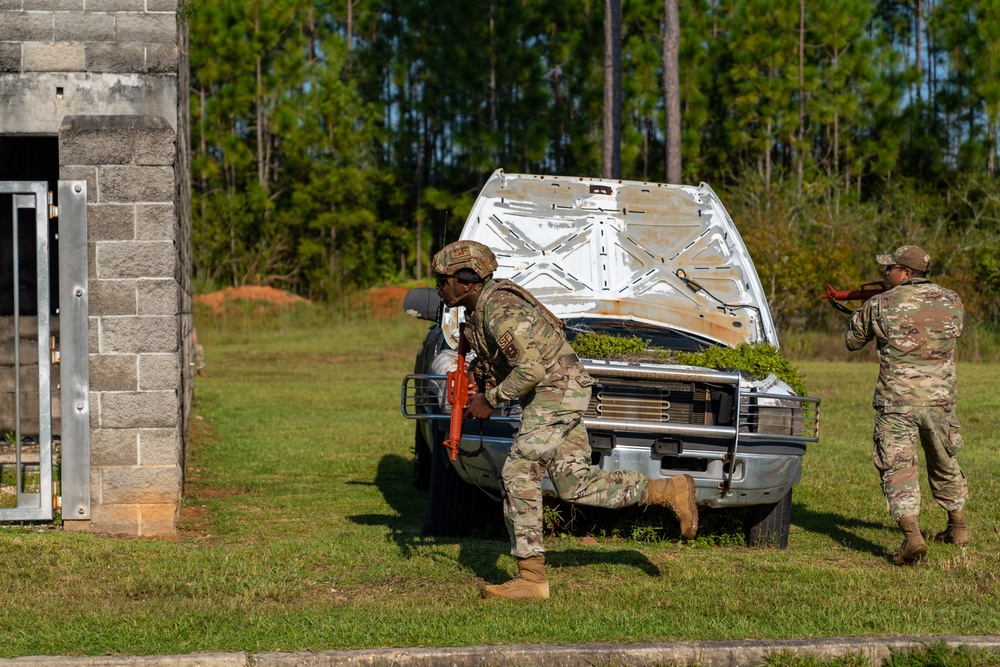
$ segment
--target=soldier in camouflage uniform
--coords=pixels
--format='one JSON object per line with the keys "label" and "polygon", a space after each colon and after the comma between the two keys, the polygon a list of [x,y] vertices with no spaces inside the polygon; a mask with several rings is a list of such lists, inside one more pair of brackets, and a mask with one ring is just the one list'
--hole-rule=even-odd
{"label": "soldier in camouflage uniform", "polygon": [[476,241],[459,241],[445,246],[432,260],[440,297],[448,307],[465,307],[466,335],[476,358],[472,369],[485,390],[471,394],[464,417],[488,420],[496,404],[517,399],[523,408],[520,431],[512,446],[501,475],[506,492],[504,516],[511,542],[511,553],[518,561],[519,576],[505,584],[484,586],[482,596],[512,599],[547,599],[549,592],[544,568],[542,482],[546,470],[560,498],[576,503],[607,508],[657,504],[669,506],[680,520],[682,535],[689,540],[696,534],[698,518],[693,477],[687,475],[652,481],[633,471],[606,472],[592,466],[588,434],[581,419],[590,399],[592,380],[566,340],[561,321],[527,291],[511,281],[491,278],[497,264],[492,250]]}
{"label": "soldier in camouflage uniform", "polygon": [[895,253],[876,256],[892,288],[868,300],[853,313],[845,336],[848,350],[859,350],[872,340],[876,340],[880,362],[880,372],[873,401],[876,412],[873,459],[880,474],[889,511],[905,534],[905,541],[893,560],[896,565],[912,564],[922,559],[928,550],[917,523],[920,501],[917,464],[917,445],[919,441],[925,454],[930,489],[937,503],[948,512],[948,528],[936,536],[936,540],[963,545],[968,543],[964,512],[967,493],[966,479],[955,457],[964,444],[954,410],[956,400],[955,343],[963,328],[964,312],[960,296],[925,279],[931,258],[917,246],[901,246]]}

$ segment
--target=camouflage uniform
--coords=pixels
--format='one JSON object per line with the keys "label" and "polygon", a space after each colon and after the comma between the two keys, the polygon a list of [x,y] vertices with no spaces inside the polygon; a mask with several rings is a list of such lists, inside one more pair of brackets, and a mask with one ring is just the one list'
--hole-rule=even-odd
{"label": "camouflage uniform", "polygon": [[619,509],[642,501],[648,486],[647,477],[632,471],[605,472],[591,465],[591,449],[582,417],[589,403],[593,381],[565,339],[561,322],[528,292],[511,281],[490,279],[486,282],[474,312],[466,312],[466,335],[477,356],[474,368],[487,382],[486,400],[492,405],[517,398],[523,409],[520,430],[501,473],[507,493],[503,511],[511,542],[511,554],[519,559],[543,555],[542,479],[546,470],[560,498],[580,504]]}
{"label": "camouflage uniform", "polygon": [[853,314],[845,337],[848,350],[858,350],[874,339],[877,343],[880,362],[880,372],[873,400],[876,415],[873,462],[881,474],[882,486],[892,518],[896,520],[919,513],[920,498],[916,447],[919,440],[925,454],[930,488],[937,503],[949,513],[963,509],[967,495],[966,479],[955,458],[963,443],[954,410],[957,384],[954,357],[955,343],[963,328],[964,310],[958,295],[923,278],[912,278],[869,300]]}

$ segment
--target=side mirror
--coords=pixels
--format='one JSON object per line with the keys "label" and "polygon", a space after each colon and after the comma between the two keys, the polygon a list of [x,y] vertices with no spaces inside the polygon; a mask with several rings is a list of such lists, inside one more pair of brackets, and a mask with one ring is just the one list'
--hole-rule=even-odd
{"label": "side mirror", "polygon": [[405,312],[412,317],[436,322],[441,305],[439,296],[436,289],[431,287],[417,287],[408,291],[404,298],[403,307]]}

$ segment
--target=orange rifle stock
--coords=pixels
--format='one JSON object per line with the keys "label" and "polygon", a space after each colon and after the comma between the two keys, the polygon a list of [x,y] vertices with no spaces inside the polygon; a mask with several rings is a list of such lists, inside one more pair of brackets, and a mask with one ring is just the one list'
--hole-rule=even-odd
{"label": "orange rifle stock", "polygon": [[466,369],[465,356],[468,351],[468,344],[465,334],[465,322],[459,325],[459,334],[458,353],[456,369],[447,374],[446,391],[446,398],[451,407],[449,437],[442,443],[449,451],[451,461],[455,461],[458,454],[463,425],[463,414],[469,398],[469,381]]}
{"label": "orange rifle stock", "polygon": [[860,300],[863,302],[883,292],[887,289],[885,283],[881,281],[863,284],[859,290],[835,290],[832,286],[828,285],[826,294],[820,297],[824,299],[848,300]]}

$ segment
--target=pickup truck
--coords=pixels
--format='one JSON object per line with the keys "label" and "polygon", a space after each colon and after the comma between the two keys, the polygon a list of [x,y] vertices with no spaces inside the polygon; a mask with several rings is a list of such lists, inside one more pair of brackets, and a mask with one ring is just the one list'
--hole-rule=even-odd
{"label": "pickup truck", "polygon": [[[475,202],[459,238],[480,241],[494,250],[499,266],[494,276],[521,284],[563,321],[569,340],[582,333],[642,338],[656,350],[699,351],[710,347],[762,343],[779,345],[763,288],[744,243],[720,199],[708,185],[689,186],[576,177],[509,174],[499,170],[491,175]],[[636,470],[654,479],[689,473],[696,481],[698,505],[713,508],[749,507],[744,522],[747,545],[788,547],[793,485],[800,480],[806,445],[819,441],[819,399],[796,395],[790,385],[774,376],[756,377],[743,371],[640,361],[582,360],[596,381],[585,417],[595,467]],[[414,372],[402,382],[401,413],[415,422],[414,483],[429,492],[424,534],[455,537],[467,534],[477,519],[477,487],[492,496],[500,489],[496,478],[518,428],[520,410],[516,403],[498,405],[489,422],[465,422],[460,448],[479,454],[451,461],[442,443],[448,435],[450,408],[444,396],[445,374],[456,366],[458,331],[464,313],[442,306],[434,288],[418,287],[407,293],[403,308],[411,315],[433,322],[416,357]],[[555,493],[547,478],[542,490]]]}

